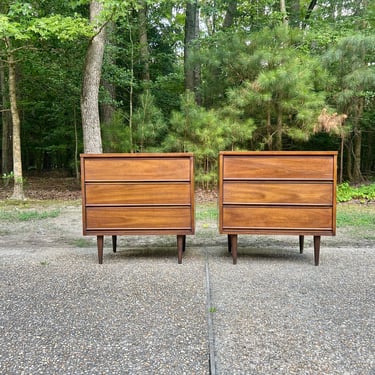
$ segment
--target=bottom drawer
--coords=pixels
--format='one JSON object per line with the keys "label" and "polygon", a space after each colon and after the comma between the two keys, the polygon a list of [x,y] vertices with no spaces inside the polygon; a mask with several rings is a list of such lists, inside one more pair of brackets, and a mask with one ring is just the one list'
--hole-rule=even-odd
{"label": "bottom drawer", "polygon": [[141,208],[137,207],[88,207],[86,210],[86,231],[111,230],[137,231],[178,230],[187,230],[192,229],[192,219],[190,207]]}
{"label": "bottom drawer", "polygon": [[223,207],[221,222],[221,230],[225,232],[238,230],[242,231],[261,230],[276,231],[300,229],[305,230],[333,231],[333,213],[332,208],[328,207],[235,207],[231,207]]}

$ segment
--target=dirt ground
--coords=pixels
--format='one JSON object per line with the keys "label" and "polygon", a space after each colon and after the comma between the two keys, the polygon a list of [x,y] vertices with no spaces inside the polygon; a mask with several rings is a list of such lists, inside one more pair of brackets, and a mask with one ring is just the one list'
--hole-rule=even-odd
{"label": "dirt ground", "polygon": [[[50,247],[55,248],[63,246],[84,248],[96,246],[96,236],[83,237],[82,230],[81,195],[80,182],[73,178],[45,177],[28,177],[24,186],[26,200],[22,202],[10,200],[13,188],[10,184],[6,186],[0,182],[0,247],[5,245],[9,250],[20,248],[37,249]],[[166,236],[158,238],[154,236],[132,236],[132,244],[137,247],[146,246],[155,241],[162,244],[167,243],[171,246],[175,246],[175,236]],[[217,192],[196,190],[196,206],[204,202],[216,207]],[[206,233],[211,230],[214,237],[216,229],[216,219],[209,223],[197,223],[196,227],[203,225]],[[39,217],[28,219],[19,219],[18,216],[21,212],[26,213],[40,213]],[[40,218],[45,214],[47,218]],[[106,238],[107,243],[110,238]]]}
{"label": "dirt ground", "polygon": [[[21,204],[18,202],[13,205],[11,201],[4,201],[12,195],[12,186],[0,185],[0,213],[2,209],[6,211],[34,211],[46,213],[57,211],[57,214],[43,219],[21,221],[8,219],[2,220],[0,215],[0,242],[6,242],[9,248],[28,245],[37,247],[43,244],[55,246],[63,244],[75,247],[88,247],[95,246],[95,237],[83,237],[82,232],[81,199],[80,183],[73,178],[39,177],[31,177],[26,180],[25,189],[26,201]],[[216,215],[199,214],[203,211],[207,211],[207,207],[211,207],[213,212],[216,206],[217,192],[213,191],[207,192],[199,190],[196,193],[196,210],[198,214],[196,219],[196,234],[189,240],[196,246],[217,244],[226,247],[226,237],[218,234]],[[375,234],[373,228],[357,226],[353,227],[338,227],[336,237],[322,237],[322,251],[324,247],[339,248],[351,247],[358,248],[374,248]],[[281,247],[294,246],[298,247],[298,239],[291,239],[286,236],[241,236],[239,246],[272,247]],[[134,239],[133,244],[143,246],[149,241],[165,241],[165,239],[156,239],[149,237]],[[363,207],[375,215],[375,203]],[[306,247],[311,247],[312,238],[306,236]],[[168,239],[174,247],[174,238]],[[358,207],[358,203],[348,203]]]}
{"label": "dirt ground", "polygon": [[[80,181],[72,177],[63,177],[45,176],[43,177],[26,177],[25,181],[24,190],[26,198],[30,200],[75,200],[81,198]],[[205,191],[198,189],[196,192],[196,199],[198,203],[203,202],[208,202],[216,200],[217,196],[217,192],[213,191]],[[13,185],[0,182],[0,201],[9,198],[12,194]]]}

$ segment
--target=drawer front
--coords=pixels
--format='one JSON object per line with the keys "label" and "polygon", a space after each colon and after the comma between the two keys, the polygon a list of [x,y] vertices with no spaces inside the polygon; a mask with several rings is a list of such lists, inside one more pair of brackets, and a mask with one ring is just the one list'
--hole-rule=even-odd
{"label": "drawer front", "polygon": [[333,188],[331,184],[297,183],[292,184],[272,183],[232,182],[228,181],[223,184],[223,204],[235,203],[252,204],[263,204],[267,203],[274,204],[305,204],[328,205],[332,205],[333,197]]}
{"label": "drawer front", "polygon": [[177,208],[161,208],[117,207],[113,208],[105,207],[88,207],[86,210],[86,228],[88,231],[93,230],[116,230],[133,231],[172,230],[182,230],[192,229],[192,216],[191,209],[187,207]]}
{"label": "drawer front", "polygon": [[174,181],[190,181],[191,175],[190,158],[122,158],[88,158],[84,159],[84,165],[85,181]]}
{"label": "drawer front", "polygon": [[303,229],[314,230],[332,230],[333,226],[333,213],[331,208],[319,208],[313,207],[309,208],[303,207],[223,207],[222,230],[235,230],[237,229],[245,231],[247,229],[267,229],[271,234],[273,230]]}
{"label": "drawer front", "polygon": [[288,156],[280,155],[259,156],[255,155],[249,156],[232,156],[224,155],[223,168],[223,179],[305,179],[328,180],[332,180],[334,173],[334,158],[331,156],[308,156],[292,155]]}
{"label": "drawer front", "polygon": [[159,205],[163,204],[168,205],[189,205],[191,201],[191,195],[190,184],[175,184],[161,183],[157,184],[153,183],[135,184],[123,184],[119,183],[105,184],[92,184],[88,183],[86,186],[86,205]]}

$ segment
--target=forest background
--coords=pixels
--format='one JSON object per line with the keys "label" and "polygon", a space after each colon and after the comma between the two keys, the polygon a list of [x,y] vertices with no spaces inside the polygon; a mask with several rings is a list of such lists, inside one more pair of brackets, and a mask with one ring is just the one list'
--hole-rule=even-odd
{"label": "forest background", "polygon": [[22,198],[24,175],[55,170],[79,177],[79,153],[84,152],[194,152],[196,163],[196,183],[204,189],[215,188],[217,177],[217,154],[221,150],[339,150],[339,182],[348,181],[356,184],[372,180],[375,174],[375,32],[375,2],[368,0],[258,0],[124,1],[114,0],[96,1],[74,0],[59,2],[52,0],[27,1],[2,0],[0,5],[1,169],[3,180],[14,180],[14,198]]}

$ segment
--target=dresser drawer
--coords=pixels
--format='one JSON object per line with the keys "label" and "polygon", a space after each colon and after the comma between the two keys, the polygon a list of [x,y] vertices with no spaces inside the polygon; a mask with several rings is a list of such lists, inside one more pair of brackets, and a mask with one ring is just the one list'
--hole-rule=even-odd
{"label": "dresser drawer", "polygon": [[329,183],[292,183],[262,182],[256,183],[252,182],[232,181],[226,181],[223,185],[223,204],[296,204],[332,205],[333,196],[333,186]]}
{"label": "dresser drawer", "polygon": [[334,159],[330,156],[318,155],[309,157],[294,155],[262,155],[252,154],[251,156],[231,155],[224,155],[224,160],[222,174],[223,179],[256,179],[260,180],[264,179],[301,180],[325,180],[332,181],[334,173]]}
{"label": "dresser drawer", "polygon": [[191,230],[193,221],[190,207],[183,207],[151,208],[147,207],[143,208],[137,207],[86,207],[86,228],[88,232],[93,231],[103,231],[108,230],[128,232],[136,231],[141,232],[151,232],[154,230],[168,230],[172,233],[176,230]]}
{"label": "dresser drawer", "polygon": [[93,181],[191,181],[191,162],[189,158],[152,158],[142,157],[138,158],[134,157],[114,157],[108,158],[100,157],[84,158],[84,177],[86,182]]}
{"label": "dresser drawer", "polygon": [[319,231],[333,231],[333,213],[332,208],[328,207],[279,207],[238,207],[230,206],[222,208],[222,231],[242,232],[246,233],[255,230],[263,230],[271,234],[276,231],[290,230],[292,229],[298,231],[306,230]]}
{"label": "dresser drawer", "polygon": [[161,205],[189,205],[191,201],[191,186],[187,183],[145,183],[141,184],[137,183],[102,183],[92,184],[88,183],[85,188],[86,190],[86,204],[89,205]]}

